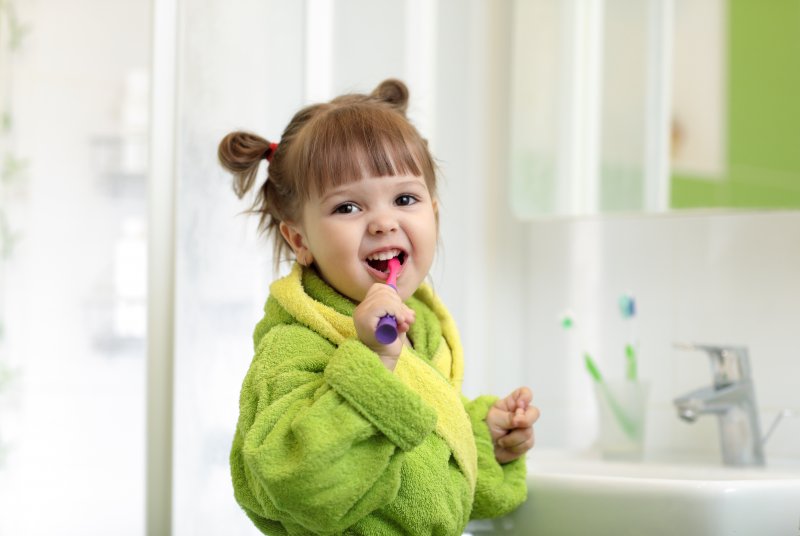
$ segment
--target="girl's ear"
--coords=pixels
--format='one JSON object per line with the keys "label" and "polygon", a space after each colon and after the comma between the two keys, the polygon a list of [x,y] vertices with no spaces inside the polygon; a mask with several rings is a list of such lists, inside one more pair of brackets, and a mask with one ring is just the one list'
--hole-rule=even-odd
{"label": "girl's ear", "polygon": [[292,249],[299,263],[304,266],[309,266],[313,261],[313,256],[308,247],[305,237],[301,228],[295,224],[282,221],[279,226],[280,232],[283,237]]}

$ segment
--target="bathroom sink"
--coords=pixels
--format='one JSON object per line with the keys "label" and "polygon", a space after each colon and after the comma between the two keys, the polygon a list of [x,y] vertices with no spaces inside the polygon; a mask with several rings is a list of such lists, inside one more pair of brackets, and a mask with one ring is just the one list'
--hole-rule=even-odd
{"label": "bathroom sink", "polygon": [[744,536],[800,535],[800,465],[754,469],[742,469],[694,463],[670,463],[650,461],[639,463],[606,462],[590,456],[571,455],[563,452],[534,449],[528,459],[528,500],[511,515],[499,519],[474,521],[468,526],[465,534],[490,534],[558,536],[562,535],[623,536],[627,535]]}

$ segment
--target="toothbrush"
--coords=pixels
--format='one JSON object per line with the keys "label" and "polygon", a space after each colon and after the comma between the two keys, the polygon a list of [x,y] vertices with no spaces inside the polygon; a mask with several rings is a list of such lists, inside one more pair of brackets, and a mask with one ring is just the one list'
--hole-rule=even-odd
{"label": "toothbrush", "polygon": [[624,432],[631,438],[635,438],[637,430],[636,424],[632,422],[624,410],[619,404],[604,381],[595,362],[589,354],[585,352],[584,359],[586,368],[592,378],[601,390],[611,410]]}
{"label": "toothbrush", "polygon": [[637,366],[637,360],[635,346],[635,332],[633,323],[636,315],[636,306],[634,297],[628,294],[620,297],[619,304],[621,314],[624,319],[630,320],[630,332],[629,341],[625,347],[625,354],[627,363],[626,370],[627,379],[631,381],[636,381],[638,375]]}
{"label": "toothbrush", "polygon": [[[607,402],[610,409],[622,429],[627,436],[631,438],[635,437],[637,430],[637,426],[628,416],[618,402],[608,387],[597,365],[594,360],[588,352],[584,352],[584,364],[587,371],[592,379],[598,386]],[[575,326],[575,321],[570,311],[562,315],[560,320],[561,326],[566,330],[572,330]]]}
{"label": "toothbrush", "polygon": [[601,384],[603,383],[603,379],[596,364],[592,358],[588,353],[584,353],[584,360],[586,368],[592,378],[596,383]]}
{"label": "toothbrush", "polygon": [[626,374],[629,381],[636,381],[638,374],[636,353],[633,344],[627,344],[625,348],[627,364],[627,370]]}
{"label": "toothbrush", "polygon": [[[384,345],[391,344],[397,337],[397,325],[396,318],[392,315],[388,314],[379,319],[375,332],[376,341]],[[389,274],[386,283],[397,292],[397,285],[396,281],[401,265],[398,259],[395,257],[388,261]]]}

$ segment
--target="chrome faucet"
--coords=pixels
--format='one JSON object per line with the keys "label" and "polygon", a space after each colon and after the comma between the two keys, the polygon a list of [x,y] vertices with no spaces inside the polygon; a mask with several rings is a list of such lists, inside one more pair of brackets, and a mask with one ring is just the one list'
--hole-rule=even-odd
{"label": "chrome faucet", "polygon": [[690,344],[688,345],[675,345],[680,349],[705,351],[710,359],[714,385],[697,389],[675,399],[674,402],[680,418],[690,423],[695,421],[701,414],[713,414],[718,416],[721,447],[724,464],[734,466],[763,466],[765,461],[754,388],[749,363],[747,347],[742,347]]}

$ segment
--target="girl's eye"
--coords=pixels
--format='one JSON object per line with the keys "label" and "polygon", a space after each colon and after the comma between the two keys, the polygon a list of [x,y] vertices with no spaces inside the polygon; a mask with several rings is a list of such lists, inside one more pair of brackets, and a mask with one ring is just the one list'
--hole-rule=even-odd
{"label": "girl's eye", "polygon": [[351,203],[344,203],[339,205],[334,209],[334,213],[341,214],[351,214],[357,212],[359,209],[355,204]]}
{"label": "girl's eye", "polygon": [[396,204],[400,206],[407,206],[415,204],[418,200],[412,195],[405,194],[400,196],[396,199]]}

